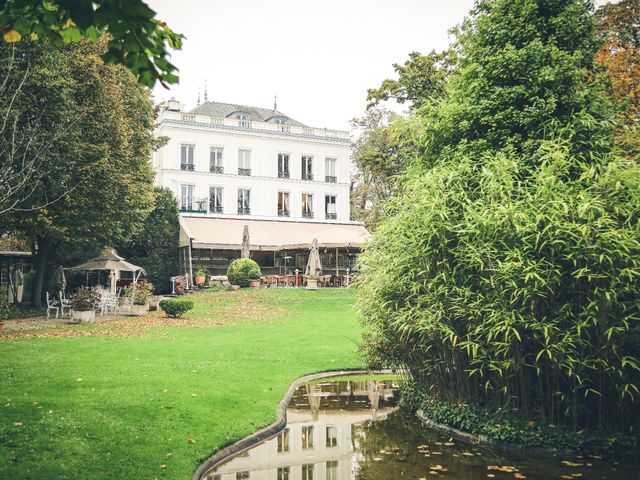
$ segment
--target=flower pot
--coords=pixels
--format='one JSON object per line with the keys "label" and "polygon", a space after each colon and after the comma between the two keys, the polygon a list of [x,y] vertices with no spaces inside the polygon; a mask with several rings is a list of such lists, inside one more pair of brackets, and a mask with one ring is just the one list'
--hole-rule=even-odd
{"label": "flower pot", "polygon": [[154,298],[156,299],[151,299],[149,302],[149,311],[154,311],[158,310],[159,306],[160,298]]}
{"label": "flower pot", "polygon": [[318,288],[318,280],[317,278],[313,278],[307,277],[306,279],[307,283],[306,285],[306,289],[313,290],[317,290]]}
{"label": "flower pot", "polygon": [[253,288],[258,288],[260,287],[262,282],[261,279],[251,279],[250,282],[250,287]]}
{"label": "flower pot", "polygon": [[143,305],[139,305],[133,304],[131,307],[131,315],[136,316],[142,316],[146,314],[148,312],[149,308],[149,303],[147,303]]}
{"label": "flower pot", "polygon": [[204,286],[204,285],[206,281],[206,276],[204,275],[196,275],[195,278],[195,282],[197,286]]}
{"label": "flower pot", "polygon": [[93,310],[84,311],[72,310],[72,319],[77,323],[93,323],[95,320],[95,311]]}

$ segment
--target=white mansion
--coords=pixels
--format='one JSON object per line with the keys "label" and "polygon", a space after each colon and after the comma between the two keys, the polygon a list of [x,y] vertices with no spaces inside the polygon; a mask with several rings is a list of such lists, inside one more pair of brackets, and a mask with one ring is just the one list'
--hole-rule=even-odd
{"label": "white mansion", "polygon": [[338,271],[352,266],[354,253],[362,246],[368,234],[362,225],[350,221],[350,176],[349,171],[350,141],[348,132],[308,127],[276,110],[207,101],[187,113],[175,99],[164,103],[159,120],[157,135],[169,137],[168,144],[154,153],[152,161],[156,184],[170,189],[178,198],[181,214],[181,264],[185,273],[191,272],[194,264],[204,265],[211,273],[221,273],[232,259],[239,255],[244,225],[249,227],[252,255],[264,269],[273,268],[272,273],[283,273],[283,269],[301,267],[313,238],[317,239],[324,255],[323,266]]}

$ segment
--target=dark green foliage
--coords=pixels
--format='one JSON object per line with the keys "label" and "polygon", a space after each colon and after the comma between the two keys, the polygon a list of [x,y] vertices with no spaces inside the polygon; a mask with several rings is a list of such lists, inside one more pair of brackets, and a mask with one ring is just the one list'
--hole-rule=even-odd
{"label": "dark green foliage", "polygon": [[79,41],[85,38],[95,40],[106,34],[108,41],[108,48],[103,56],[106,63],[123,63],[145,86],[152,87],[157,80],[161,83],[178,83],[177,68],[168,61],[170,49],[180,50],[184,36],[173,32],[165,23],[156,19],[154,11],[142,0],[128,0],[124,9],[119,0],[81,0],[50,2],[27,0],[7,0],[0,5],[0,28],[4,35],[4,42],[19,42],[22,37],[45,40],[57,46]]}
{"label": "dark green foliage", "polygon": [[359,309],[370,327],[363,348],[371,364],[407,365],[419,385],[437,400],[517,410],[523,418],[539,417],[545,422],[597,426],[607,425],[632,430],[640,419],[640,168],[636,162],[612,154],[611,131],[615,115],[600,92],[592,60],[596,46],[588,3],[577,0],[497,0],[479,2],[473,18],[464,25],[460,39],[461,67],[441,105],[420,109],[413,117],[416,161],[404,177],[400,193],[387,207],[389,212],[361,259]]}
{"label": "dark green foliage", "polygon": [[181,317],[185,313],[193,308],[194,304],[192,300],[178,299],[173,299],[169,300],[163,300],[159,302],[159,306],[169,317],[176,318]]}
{"label": "dark green foliage", "polygon": [[227,274],[230,284],[234,285],[238,285],[241,287],[249,287],[251,279],[259,279],[261,275],[261,271],[259,266],[254,260],[241,258],[233,261],[228,268]]}
{"label": "dark green foliage", "polygon": [[117,247],[119,254],[131,262],[144,268],[149,281],[154,284],[157,293],[167,293],[171,291],[171,283],[170,278],[178,274],[178,245],[179,229],[178,208],[176,200],[172,193],[168,189],[157,187],[155,191],[154,209],[145,220],[143,228],[139,235],[131,241]]}
{"label": "dark green foliage", "polygon": [[473,405],[434,400],[425,395],[419,387],[412,382],[403,385],[401,391],[403,408],[413,411],[420,409],[425,417],[435,422],[449,426],[471,434],[486,436],[491,442],[529,448],[552,449],[577,452],[589,455],[600,455],[617,458],[634,458],[637,450],[640,446],[640,437],[636,435],[621,435],[595,430],[581,431],[577,434],[570,428],[543,423],[532,420],[524,420],[518,416],[517,411],[507,409],[489,410]]}

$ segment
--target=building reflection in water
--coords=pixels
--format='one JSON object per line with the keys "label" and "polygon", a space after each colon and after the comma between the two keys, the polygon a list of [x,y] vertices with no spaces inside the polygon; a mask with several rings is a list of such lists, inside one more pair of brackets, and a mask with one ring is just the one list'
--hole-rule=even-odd
{"label": "building reflection in water", "polygon": [[396,408],[396,383],[392,381],[340,381],[328,383],[309,384],[299,387],[287,408],[287,427],[277,435],[231,458],[205,475],[206,480],[346,480],[352,478],[353,470],[357,468],[358,460],[354,451],[356,446],[352,437],[352,426],[368,420],[382,420]]}

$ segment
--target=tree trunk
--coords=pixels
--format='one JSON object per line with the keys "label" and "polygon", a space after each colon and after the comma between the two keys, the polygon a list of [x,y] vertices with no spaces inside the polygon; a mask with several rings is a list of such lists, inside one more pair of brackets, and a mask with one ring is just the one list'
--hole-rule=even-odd
{"label": "tree trunk", "polygon": [[47,263],[51,245],[49,238],[36,236],[37,250],[34,265],[35,272],[32,289],[31,298],[32,305],[35,307],[41,307],[43,304],[43,298],[44,294],[43,290]]}

